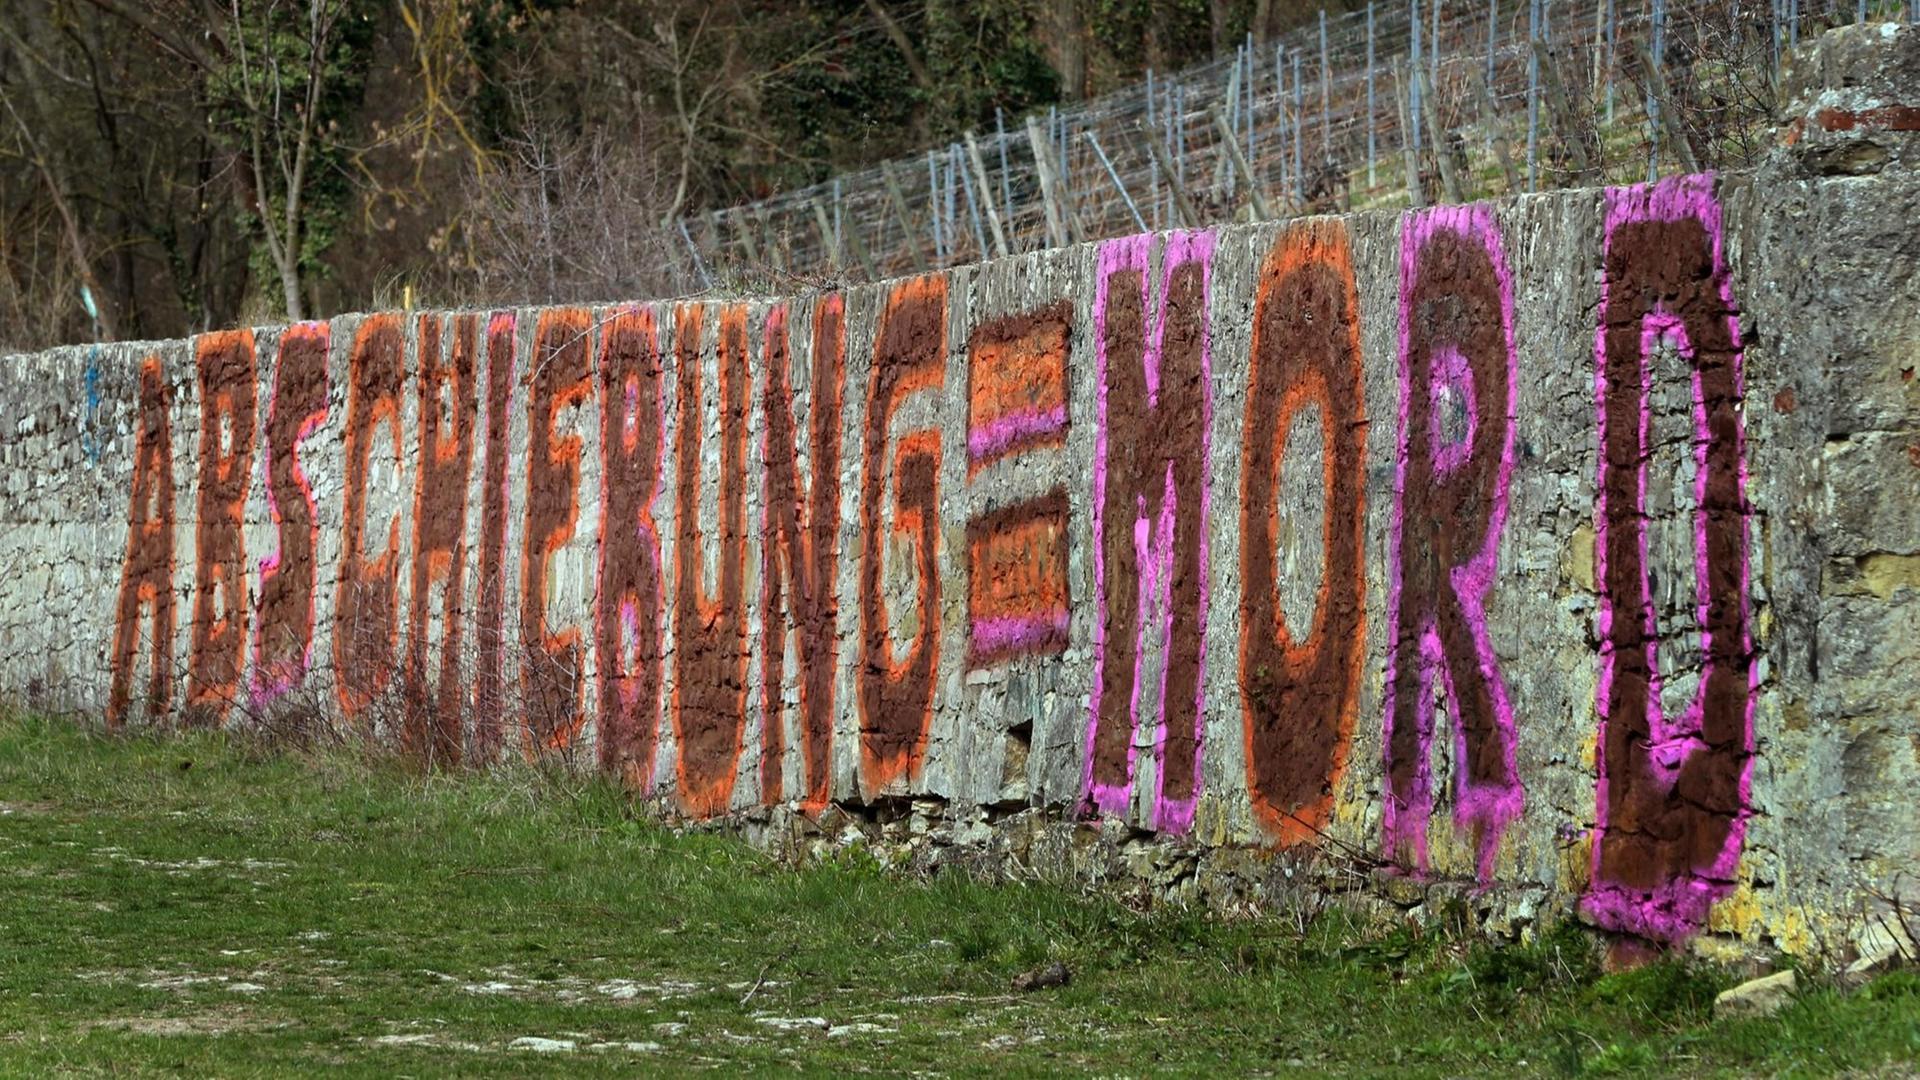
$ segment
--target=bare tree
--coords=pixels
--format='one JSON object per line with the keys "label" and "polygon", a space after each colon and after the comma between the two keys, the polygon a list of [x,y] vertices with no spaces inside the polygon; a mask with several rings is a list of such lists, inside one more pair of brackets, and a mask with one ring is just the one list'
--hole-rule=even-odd
{"label": "bare tree", "polygon": [[475,159],[466,177],[461,202],[465,209],[468,262],[473,297],[488,303],[512,302],[541,303],[648,298],[673,293],[664,184],[647,121],[637,116],[625,130],[572,132],[537,117],[521,87],[514,98],[522,122],[491,162]]}
{"label": "bare tree", "polygon": [[[332,67],[330,61],[338,24],[347,6],[340,0],[267,0],[247,3],[231,0],[231,40],[238,71],[237,94],[250,173],[254,211],[281,285],[287,318],[297,321],[305,317],[302,283],[306,196],[318,142],[333,134],[322,126],[321,103]],[[298,35],[280,29],[286,6],[297,14]]]}

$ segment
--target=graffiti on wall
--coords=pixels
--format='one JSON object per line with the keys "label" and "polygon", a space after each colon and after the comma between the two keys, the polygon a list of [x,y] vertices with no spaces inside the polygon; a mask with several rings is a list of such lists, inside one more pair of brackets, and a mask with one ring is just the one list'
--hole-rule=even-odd
{"label": "graffiti on wall", "polygon": [[[1239,670],[1249,796],[1261,824],[1284,845],[1307,840],[1323,828],[1346,763],[1355,720],[1365,639],[1365,506],[1366,424],[1356,287],[1345,228],[1333,223],[1288,230],[1269,253],[1256,288],[1240,498],[1241,605]],[[1308,622],[1290,626],[1282,602],[1277,554],[1286,448],[1293,425],[1317,419],[1323,564]]]}
{"label": "graffiti on wall", "polygon": [[600,766],[642,788],[650,782],[663,680],[665,610],[661,539],[653,508],[663,482],[666,424],[663,368],[655,316],[649,308],[633,307],[616,310],[603,324],[599,363],[601,472],[604,490],[595,597],[595,650],[598,705],[596,739]]}
{"label": "graffiti on wall", "polygon": [[264,440],[266,474],[264,487],[275,538],[274,552],[261,560],[258,611],[255,626],[251,698],[265,705],[301,684],[311,664],[316,612],[316,568],[320,539],[319,507],[300,452],[329,416],[328,356],[331,333],[326,323],[308,322],[287,327],[279,337]]}
{"label": "graffiti on wall", "polygon": [[548,604],[555,558],[573,537],[580,511],[582,437],[567,420],[590,401],[590,317],[585,309],[571,308],[544,311],[536,325],[527,409],[528,443],[520,627],[520,656],[526,727],[533,746],[544,751],[568,748],[585,724],[580,699],[585,657],[580,627],[550,621]]}
{"label": "graffiti on wall", "polygon": [[477,706],[472,736],[474,755],[484,762],[495,759],[505,740],[503,717],[507,684],[506,677],[507,543],[509,503],[510,428],[516,379],[516,316],[509,312],[492,315],[487,329],[486,438],[482,477],[481,520],[476,612],[476,662],[474,696]]}
{"label": "graffiti on wall", "polygon": [[[864,797],[920,793],[944,696],[1001,668],[1092,661],[1072,731],[1080,811],[1124,816],[1170,834],[1192,828],[1204,767],[1275,846],[1312,842],[1332,826],[1337,797],[1378,787],[1382,854],[1411,873],[1429,872],[1432,820],[1447,815],[1486,880],[1525,801],[1508,673],[1488,613],[1498,599],[1520,424],[1514,278],[1494,211],[1472,205],[1407,213],[1397,234],[1397,303],[1365,312],[1349,224],[1329,219],[1281,229],[1238,287],[1251,310],[1242,414],[1221,528],[1239,530],[1232,565],[1212,568],[1215,236],[1198,231],[1101,243],[1090,297],[981,316],[957,277],[931,276],[803,301],[543,309],[527,328],[512,313],[366,317],[338,342],[324,323],[285,328],[258,359],[250,331],[201,335],[175,379],[158,356],[139,367],[126,543],[108,645],[110,722],[141,712],[218,723],[234,700],[267,708],[310,678],[317,636],[328,636],[338,707],[435,765],[591,746],[602,768],[641,789],[670,773],[673,796],[692,817],[790,801],[817,812],[853,780]],[[1592,412],[1598,439],[1595,845],[1581,909],[1598,926],[1671,943],[1698,932],[1737,878],[1750,805],[1756,672],[1742,419],[1742,346],[1712,179],[1695,177],[1606,192]],[[1375,385],[1393,428],[1375,438],[1374,582],[1369,577],[1369,418],[1361,330],[1367,317],[1394,323],[1393,370]],[[328,612],[318,582],[325,499],[338,499],[338,575]],[[174,459],[174,395],[195,402],[193,456]],[[1351,748],[1377,718],[1381,755],[1354,782]],[[1218,595],[1216,682],[1227,700],[1206,701],[1209,603]],[[1091,417],[1089,470],[1076,477],[1071,421]],[[249,505],[256,476],[268,517],[248,563]],[[192,529],[176,517],[175,472],[192,482]],[[403,711],[388,718],[371,704],[397,686]],[[1655,453],[1685,443],[1687,461],[1668,471]],[[1092,378],[1074,383],[1076,331]],[[1683,531],[1687,567],[1662,563]]]}
{"label": "graffiti on wall", "polygon": [[[1748,608],[1747,515],[1740,403],[1744,391],[1738,322],[1723,251],[1719,209],[1708,177],[1688,177],[1607,191],[1601,312],[1595,347],[1600,466],[1595,569],[1601,595],[1597,823],[1590,888],[1582,907],[1599,924],[1664,942],[1682,939],[1702,927],[1712,903],[1732,890],[1748,812],[1753,747],[1752,712],[1756,672]],[[1691,402],[1693,596],[1672,613],[1656,607],[1648,549],[1648,466],[1655,440],[1651,391],[1656,353],[1676,351],[1688,367]],[[1658,648],[1664,639],[1697,632],[1701,669],[1689,700],[1673,713],[1665,696]]]}
{"label": "graffiti on wall", "polygon": [[[1065,487],[1056,487],[1042,494],[976,515],[966,524],[968,667],[982,668],[1017,657],[1057,655],[1067,647],[1070,613],[1068,578],[1069,499]],[[1036,310],[990,321],[972,331],[968,348],[968,470],[970,478],[993,463],[1016,460],[1031,452],[1063,446],[1068,428],[1067,370],[1072,326],[1072,304],[1062,300]]]}
{"label": "graffiti on wall", "polygon": [[[444,323],[449,341],[442,342],[442,318],[425,314],[418,321],[417,442],[408,645],[405,670],[406,706],[402,720],[402,746],[432,762],[459,763],[464,745],[463,605],[465,600],[467,499],[478,407],[478,315],[455,316]],[[440,633],[438,658],[431,656],[435,629]]]}
{"label": "graffiti on wall", "polygon": [[173,683],[175,486],[172,472],[171,391],[161,358],[152,355],[142,362],[139,375],[135,441],[128,518],[128,538],[116,600],[107,715],[109,726],[118,727],[127,720],[142,651],[148,663],[148,685],[142,705],[143,715],[163,719],[170,709]]}
{"label": "graffiti on wall", "polygon": [[1427,828],[1433,809],[1431,750],[1439,691],[1453,727],[1454,821],[1475,838],[1481,878],[1489,878],[1503,829],[1520,812],[1523,794],[1515,760],[1514,714],[1488,631],[1486,603],[1494,582],[1513,466],[1514,390],[1518,373],[1513,331],[1513,288],[1497,224],[1486,206],[1438,207],[1408,216],[1403,225],[1401,254],[1398,436],[1391,529],[1384,743],[1386,787],[1383,821],[1388,856],[1423,872],[1428,864]]}
{"label": "graffiti on wall", "polygon": [[845,379],[845,303],[839,295],[828,295],[815,302],[811,340],[811,371],[807,389],[807,451],[810,473],[801,470],[798,434],[802,427],[791,405],[795,398],[785,304],[774,307],[766,318],[763,458],[765,497],[762,506],[762,708],[761,801],[777,804],[786,792],[784,759],[792,717],[784,700],[789,641],[796,667],[799,747],[802,766],[802,806],[810,810],[826,806],[829,796],[838,650],[836,589],[840,519],[841,418]]}
{"label": "graffiti on wall", "polygon": [[[716,373],[711,400],[707,397],[702,334],[705,309],[690,304],[677,309],[675,339],[678,379],[677,470],[672,717],[678,748],[677,776],[682,804],[693,816],[708,817],[724,811],[731,800],[747,722],[749,641],[747,612],[746,451],[751,378],[746,307],[736,304],[720,307],[713,352]],[[716,467],[716,534],[703,536],[701,505],[704,472]],[[717,435],[718,455],[706,453],[708,432]]]}
{"label": "graffiti on wall", "polygon": [[385,690],[394,673],[399,622],[400,515],[394,514],[375,554],[368,526],[372,511],[369,491],[377,440],[385,438],[389,455],[380,468],[396,477],[403,471],[402,407],[406,348],[400,319],[393,315],[369,316],[356,332],[349,358],[344,509],[341,558],[332,631],[333,657],[339,703],[345,716],[356,717]]}
{"label": "graffiti on wall", "polygon": [[196,339],[195,350],[200,399],[194,586],[192,598],[187,705],[188,723],[221,724],[240,687],[249,625],[249,594],[244,529],[254,453],[257,387],[254,335],[249,329],[205,334]]}
{"label": "graffiti on wall", "polygon": [[[880,318],[869,381],[863,447],[860,507],[862,540],[859,568],[860,649],[857,672],[862,772],[867,789],[878,792],[919,772],[932,719],[939,658],[941,581],[938,565],[941,443],[938,428],[919,428],[894,436],[892,423],[914,393],[943,389],[947,352],[947,283],[944,277],[928,276],[907,281],[891,290]],[[912,588],[909,635],[903,655],[887,591],[891,585],[888,552],[902,550]]]}
{"label": "graffiti on wall", "polygon": [[1084,780],[1087,802],[1103,812],[1124,813],[1132,793],[1143,734],[1154,766],[1150,816],[1155,828],[1178,833],[1190,825],[1200,785],[1208,563],[1206,533],[1212,393],[1208,310],[1212,237],[1206,233],[1175,233],[1158,243],[1149,235],[1111,242],[1099,247],[1095,305],[1097,428],[1094,470],[1095,659]]}

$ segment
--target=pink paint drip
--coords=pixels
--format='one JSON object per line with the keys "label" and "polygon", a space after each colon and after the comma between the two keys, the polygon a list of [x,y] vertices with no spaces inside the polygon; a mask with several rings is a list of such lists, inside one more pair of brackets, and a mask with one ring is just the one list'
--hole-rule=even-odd
{"label": "pink paint drip", "polygon": [[[1143,306],[1153,313],[1142,354],[1149,408],[1158,408],[1166,304],[1165,284],[1182,264],[1197,263],[1202,271],[1202,316],[1210,308],[1212,235],[1202,232],[1176,232],[1166,236],[1158,296],[1151,291],[1151,233],[1105,243],[1099,250],[1095,305],[1095,328],[1097,412],[1093,508],[1095,587],[1097,614],[1094,624],[1094,672],[1082,782],[1086,802],[1103,813],[1125,815],[1136,770],[1136,740],[1128,739],[1125,783],[1099,784],[1092,777],[1105,661],[1106,583],[1102,544],[1108,436],[1106,321],[1109,281],[1116,274],[1131,270],[1140,273]],[[1163,656],[1170,652],[1174,525],[1178,496],[1169,462],[1159,516],[1150,524],[1143,500],[1137,500],[1134,539],[1140,570],[1137,638],[1129,715],[1136,731],[1139,723],[1148,613],[1159,612],[1163,620],[1159,633]],[[1190,829],[1201,785],[1204,738],[1204,677],[1196,686],[1193,794],[1185,799],[1168,799],[1164,792],[1165,767],[1157,768],[1151,823],[1156,830],[1179,833]],[[1203,426],[1200,513],[1203,523],[1210,513],[1210,484],[1205,463],[1210,459],[1212,410],[1210,336],[1203,324],[1201,352]],[[1199,532],[1198,667],[1205,671],[1205,628],[1208,609],[1208,545],[1205,527]],[[1165,766],[1165,661],[1154,691],[1159,705],[1152,749],[1156,762]],[[1163,602],[1150,608],[1150,597]]]}
{"label": "pink paint drip", "polygon": [[[1391,528],[1388,626],[1394,629],[1385,673],[1383,756],[1389,773],[1396,700],[1402,572],[1402,551],[1410,405],[1413,395],[1410,361],[1411,298],[1419,253],[1437,233],[1455,233],[1483,246],[1497,280],[1508,372],[1508,419],[1481,551],[1449,572],[1450,582],[1473,638],[1479,669],[1489,694],[1504,753],[1507,785],[1475,785],[1469,778],[1465,728],[1455,720],[1455,827],[1480,829],[1477,871],[1482,882],[1492,879],[1498,847],[1507,825],[1520,814],[1525,797],[1516,772],[1514,716],[1488,631],[1485,604],[1497,570],[1499,541],[1509,502],[1518,379],[1513,320],[1513,282],[1492,210],[1484,205],[1440,207],[1407,215],[1402,233],[1399,344],[1399,436]],[[1409,806],[1400,807],[1390,792],[1384,800],[1383,835],[1389,854],[1411,846],[1419,873],[1429,866],[1427,830],[1433,803],[1430,770],[1433,718],[1432,679],[1436,668],[1442,673],[1449,702],[1459,701],[1443,656],[1436,622],[1430,618],[1418,632],[1419,698],[1416,709],[1419,748]],[[1461,386],[1469,412],[1469,437],[1459,446],[1440,444],[1432,417],[1433,445],[1428,446],[1437,474],[1456,470],[1467,462],[1481,413],[1471,371],[1456,347],[1438,350],[1426,392],[1431,403],[1449,386]]]}
{"label": "pink paint drip", "polygon": [[[1645,520],[1645,469],[1651,429],[1651,356],[1664,339],[1672,342],[1689,361],[1694,425],[1696,619],[1701,630],[1704,664],[1697,691],[1678,724],[1667,720],[1662,703],[1656,618],[1650,603],[1650,585],[1642,583],[1641,600],[1649,672],[1648,722],[1656,784],[1669,791],[1689,758],[1706,747],[1699,737],[1704,721],[1704,690],[1712,671],[1706,520],[1707,452],[1711,442],[1704,393],[1682,321],[1673,313],[1656,310],[1642,318],[1640,345],[1639,471],[1636,476],[1636,516]],[[1591,885],[1580,907],[1598,925],[1663,941],[1682,941],[1703,926],[1713,904],[1732,891],[1751,805],[1752,757],[1743,762],[1738,783],[1739,810],[1707,871],[1664,882],[1648,891],[1601,879],[1601,853],[1610,816],[1604,731],[1596,746],[1596,816]],[[1744,356],[1725,257],[1720,205],[1713,193],[1715,177],[1706,173],[1607,190],[1603,264],[1617,228],[1640,222],[1699,221],[1711,242],[1712,271],[1727,319],[1735,395],[1744,397]],[[1611,282],[1604,280],[1595,340],[1597,407],[1601,456],[1595,544],[1597,581],[1607,581],[1608,517],[1606,502],[1607,374],[1606,321]],[[1596,701],[1603,724],[1619,661],[1610,645],[1615,603],[1603,585],[1599,613],[1602,661]],[[1750,566],[1746,540],[1747,516],[1742,514],[1738,572],[1742,655],[1751,655]],[[1734,430],[1738,503],[1744,507],[1747,476],[1743,426],[1736,417]],[[1749,662],[1743,745],[1749,752],[1753,745],[1753,715],[1759,668]],[[1643,526],[1638,535],[1642,569],[1648,567],[1648,537]]]}

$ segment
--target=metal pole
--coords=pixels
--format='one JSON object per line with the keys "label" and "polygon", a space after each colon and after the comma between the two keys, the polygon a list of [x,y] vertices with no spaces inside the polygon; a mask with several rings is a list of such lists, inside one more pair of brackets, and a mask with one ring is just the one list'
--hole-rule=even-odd
{"label": "metal pole", "polygon": [[[1780,8],[1783,0],[1770,0],[1770,32],[1772,67],[1773,76],[1777,81],[1780,65]],[[1909,8],[1913,5],[1913,0],[1908,0]]]}
{"label": "metal pole", "polygon": [[[1530,51],[1528,58],[1527,114],[1528,120],[1527,149],[1527,182],[1529,191],[1537,190],[1538,178],[1538,156],[1539,84],[1540,77],[1538,55]],[[1538,16],[1541,0],[1530,0],[1528,39],[1530,44],[1538,42]]]}
{"label": "metal pole", "polygon": [[[1654,86],[1654,80],[1658,79],[1664,53],[1663,27],[1664,21],[1664,0],[1651,0],[1651,50],[1647,67],[1649,82],[1647,109],[1651,132],[1647,181],[1651,182],[1658,177],[1663,124],[1664,101]],[[1776,11],[1784,0],[1775,0]]]}
{"label": "metal pole", "polygon": [[927,156],[929,187],[929,208],[934,242],[936,263],[942,264],[946,263],[947,251],[940,208],[940,196],[939,173],[936,156],[933,151],[929,151]]}
{"label": "metal pole", "polygon": [[979,261],[985,261],[989,256],[988,242],[982,219],[982,214],[971,173],[964,162],[960,144],[950,144],[950,167],[959,174],[961,188],[979,253]]}
{"label": "metal pole", "polygon": [[[1422,61],[1422,21],[1420,15],[1419,0],[1409,0],[1410,24],[1410,46],[1409,67],[1416,72],[1420,69]],[[1404,91],[1409,94],[1408,107],[1410,115],[1417,117],[1420,112],[1418,80],[1412,80],[1412,85],[1403,87]],[[1422,145],[1420,128],[1416,121],[1411,130],[1411,148],[1417,155]]]}
{"label": "metal pole", "polygon": [[1370,190],[1377,185],[1376,164],[1376,138],[1377,140],[1375,65],[1375,3],[1369,0],[1366,16],[1366,39],[1367,155],[1368,185]]}
{"label": "metal pole", "polygon": [[1296,50],[1292,55],[1292,78],[1294,95],[1293,124],[1294,137],[1293,146],[1294,155],[1293,166],[1293,176],[1296,201],[1304,194],[1302,142],[1302,126],[1301,119],[1304,113],[1304,101],[1301,77],[1301,54]]}
{"label": "metal pole", "polygon": [[1247,36],[1246,49],[1246,69],[1243,94],[1245,102],[1244,122],[1246,138],[1246,152],[1249,159],[1254,158],[1256,145],[1256,126],[1254,122],[1254,107],[1255,101],[1254,84],[1257,68],[1253,36],[1250,30]]}
{"label": "metal pole", "polygon": [[1395,99],[1399,122],[1400,141],[1406,183],[1412,207],[1419,210],[1424,204],[1420,179],[1415,155],[1409,133],[1415,126],[1409,122],[1409,97],[1402,71],[1404,64],[1397,61],[1393,69],[1395,88]]}
{"label": "metal pole", "polygon": [[1182,83],[1174,89],[1173,99],[1173,164],[1181,173],[1181,183],[1187,183],[1187,83]]}
{"label": "metal pole", "polygon": [[1061,174],[1063,197],[1067,199],[1071,213],[1078,215],[1080,203],[1072,186],[1071,171],[1073,155],[1069,144],[1071,132],[1075,126],[1075,117],[1069,112],[1062,112],[1060,120],[1059,146],[1062,162]]}
{"label": "metal pole", "polygon": [[[1234,59],[1231,65],[1222,101],[1229,124],[1226,141],[1237,146],[1238,132],[1237,123],[1242,95],[1241,90],[1242,62],[1246,56],[1244,46],[1237,46]],[[1224,190],[1229,197],[1234,194],[1237,175],[1230,167],[1224,155],[1216,154],[1213,191],[1217,194]]]}
{"label": "metal pole", "polygon": [[1125,204],[1139,231],[1143,233],[1149,231],[1148,226],[1099,142],[1093,130],[1087,129],[1083,133]]}
{"label": "metal pole", "polygon": [[1011,197],[1010,176],[1007,145],[1008,138],[1004,124],[1003,108],[996,106],[996,122],[997,146],[1000,164],[1001,207],[1005,215],[1007,228],[1011,234],[1015,227],[1015,214]]}
{"label": "metal pole", "polygon": [[956,175],[958,171],[952,159],[951,151],[945,156],[947,160],[943,169],[945,189],[946,219],[946,234],[948,241],[948,257],[951,262],[960,249],[960,223],[956,195]]}
{"label": "metal pole", "polygon": [[713,284],[711,277],[686,225],[684,218],[677,220],[678,229],[684,241],[705,288],[711,289]]}
{"label": "metal pole", "polygon": [[1279,142],[1279,171],[1282,190],[1291,190],[1289,181],[1290,165],[1290,140],[1298,137],[1292,122],[1298,119],[1289,117],[1285,53],[1285,45],[1275,44],[1276,126]]}
{"label": "metal pole", "polygon": [[[1166,218],[1160,211],[1160,159],[1149,155],[1147,159],[1147,198],[1148,208],[1153,214],[1153,227],[1157,229]],[[1147,132],[1154,132],[1160,130],[1154,123],[1153,112],[1154,99],[1153,80],[1153,68],[1147,68]]]}
{"label": "metal pole", "polygon": [[1429,8],[1431,28],[1426,44],[1426,48],[1430,72],[1428,87],[1422,96],[1423,100],[1430,95],[1439,83],[1440,23],[1439,19],[1442,0],[1432,0]]}
{"label": "metal pole", "polygon": [[1319,40],[1321,75],[1321,118],[1323,151],[1331,145],[1330,124],[1330,102],[1331,82],[1326,14],[1325,8],[1319,10]]}
{"label": "metal pole", "polygon": [[1489,0],[1489,13],[1486,62],[1486,81],[1489,86],[1493,84],[1495,77],[1496,38],[1498,23],[1498,0]]}
{"label": "metal pole", "polygon": [[1607,23],[1606,34],[1606,71],[1605,104],[1607,122],[1610,126],[1614,121],[1615,97],[1615,86],[1614,75],[1618,60],[1618,23],[1617,0],[1606,0],[1607,5],[1606,10]]}

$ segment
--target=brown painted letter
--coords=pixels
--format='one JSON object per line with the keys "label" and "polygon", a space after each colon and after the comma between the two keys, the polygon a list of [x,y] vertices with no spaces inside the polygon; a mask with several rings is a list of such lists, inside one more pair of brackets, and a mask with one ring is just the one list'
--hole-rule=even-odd
{"label": "brown painted letter", "polygon": [[[462,753],[462,654],[467,492],[477,408],[476,363],[478,315],[454,316],[451,321],[451,355],[443,355],[440,315],[424,315],[419,319],[418,368],[418,467],[414,509],[415,523],[406,679],[407,703],[404,732],[407,750],[434,764],[457,765]],[[441,641],[436,680],[429,673],[431,594],[436,585],[444,591],[439,611]]]}
{"label": "brown painted letter", "polygon": [[499,312],[490,317],[487,334],[487,422],[485,459],[482,475],[483,492],[476,632],[480,640],[476,644],[474,756],[482,762],[493,761],[502,745],[502,716],[508,702],[504,675],[506,588],[506,551],[508,520],[511,402],[514,377],[517,322],[513,312]]}
{"label": "brown painted letter", "polygon": [[662,370],[654,314],[646,308],[630,308],[617,312],[603,329],[600,363],[600,428],[604,498],[595,613],[598,701],[598,750],[601,767],[638,787],[651,780],[661,694],[663,601],[660,539],[652,508],[660,489],[665,423]]}
{"label": "brown painted letter", "polygon": [[892,531],[914,548],[918,630],[905,660],[897,660],[882,588],[887,537],[882,527],[888,472],[887,450],[892,417],[912,392],[942,387],[947,356],[947,299],[945,278],[930,276],[907,281],[893,289],[880,322],[870,376],[862,459],[860,592],[861,652],[858,675],[862,767],[868,789],[877,793],[898,779],[918,773],[931,720],[938,659],[941,585],[938,572],[940,432],[935,428],[902,435],[890,463],[894,506]]}
{"label": "brown painted letter", "polygon": [[316,561],[319,540],[318,517],[313,491],[299,459],[299,446],[328,417],[328,325],[320,321],[290,326],[281,333],[265,439],[268,501],[277,534],[276,553],[263,561],[260,599],[255,631],[253,684],[256,697],[269,701],[299,685],[308,670],[315,614]]}
{"label": "brown painted letter", "polygon": [[673,720],[679,745],[678,777],[683,805],[696,818],[723,813],[731,797],[746,724],[748,642],[744,592],[746,554],[745,511],[745,462],[750,382],[746,308],[736,305],[722,308],[717,345],[717,431],[720,443],[717,552],[714,596],[706,593],[706,549],[699,525],[703,436],[707,429],[700,348],[702,308],[689,304],[676,309],[675,346],[679,394],[677,442],[678,469]]}
{"label": "brown painted letter", "polygon": [[[1257,286],[1242,463],[1240,669],[1249,789],[1258,818],[1282,845],[1308,840],[1324,826],[1349,751],[1365,644],[1365,489],[1366,426],[1355,285],[1345,228],[1331,225],[1292,230],[1275,245]],[[1282,607],[1276,554],[1281,476],[1291,424],[1308,405],[1316,409],[1321,445],[1324,564],[1308,625],[1289,627]]]}
{"label": "brown painted letter", "polygon": [[404,377],[404,339],[398,315],[370,315],[356,333],[350,357],[347,424],[343,548],[336,598],[333,649],[340,705],[349,717],[356,716],[387,687],[394,673],[398,620],[399,514],[394,514],[382,553],[369,560],[366,551],[367,484],[376,432],[384,425],[389,436],[394,472],[401,472],[402,439],[400,410]]}
{"label": "brown painted letter", "polygon": [[257,389],[254,339],[250,329],[203,334],[195,342],[201,396],[196,559],[188,696],[188,721],[220,725],[238,692],[244,663],[249,601],[243,527],[254,453]]}
{"label": "brown painted letter", "polygon": [[766,491],[763,527],[763,698],[762,801],[770,805],[784,798],[783,756],[787,717],[783,694],[787,640],[793,634],[800,682],[801,752],[805,767],[805,808],[818,810],[828,802],[834,679],[838,660],[836,575],[840,518],[840,427],[844,378],[844,302],[838,295],[821,298],[814,312],[811,388],[808,396],[811,484],[800,486],[785,307],[774,308],[767,319],[765,351],[767,374],[762,407],[766,421],[763,462]]}
{"label": "brown painted letter", "polygon": [[141,646],[140,629],[143,608],[151,610],[151,639],[147,644],[151,674],[143,713],[149,718],[164,717],[170,706],[173,683],[172,644],[175,623],[173,590],[175,509],[170,428],[171,395],[160,358],[148,357],[140,370],[140,395],[127,546],[117,603],[111,667],[112,671],[107,717],[110,727],[123,726],[131,700],[132,683]]}
{"label": "brown painted letter", "polygon": [[582,634],[578,627],[549,627],[546,603],[552,556],[572,538],[579,511],[581,436],[556,434],[564,409],[584,407],[592,395],[589,340],[593,325],[585,309],[550,309],[541,314],[536,328],[531,391],[528,402],[528,467],[520,634],[529,738],[535,749],[559,749],[569,745],[585,723],[580,701],[583,666]]}

